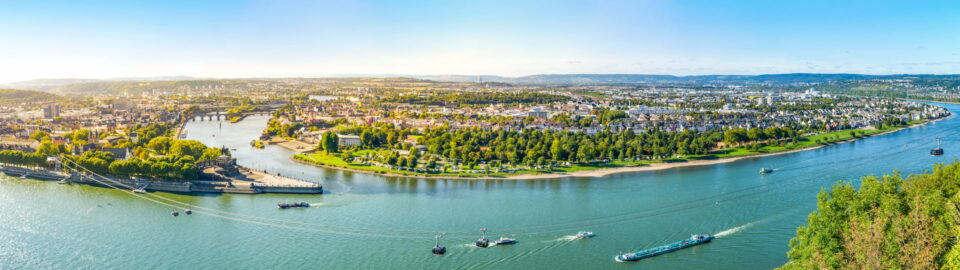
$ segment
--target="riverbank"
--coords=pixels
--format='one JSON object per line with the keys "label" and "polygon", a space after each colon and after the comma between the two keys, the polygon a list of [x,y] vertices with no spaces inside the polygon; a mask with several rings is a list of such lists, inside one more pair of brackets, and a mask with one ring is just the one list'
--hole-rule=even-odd
{"label": "riverbank", "polygon": [[[760,149],[767,148],[769,152],[760,152],[748,151],[738,147],[724,150],[723,154],[709,155],[705,157],[690,157],[665,160],[651,160],[631,166],[609,167],[590,167],[564,168],[572,171],[537,172],[499,173],[494,175],[484,174],[450,173],[443,175],[433,175],[429,174],[394,170],[380,167],[360,168],[352,168],[350,163],[342,162],[339,166],[326,164],[319,162],[312,157],[299,153],[289,159],[295,162],[320,167],[382,176],[393,177],[437,179],[492,180],[525,180],[548,179],[571,177],[588,177],[599,178],[615,174],[662,170],[686,167],[715,165],[729,163],[748,158],[757,158],[794,153],[804,151],[817,149],[827,146],[851,142],[870,137],[883,135],[944,120],[954,116],[953,114],[948,116],[881,131],[876,129],[858,129],[868,135],[855,137],[842,134],[848,132],[847,130],[809,136],[804,138],[803,144],[799,143],[794,148],[778,146],[768,146]],[[837,138],[850,137],[845,139],[839,139],[820,144],[814,142],[814,139],[824,139],[830,136],[837,136]]]}

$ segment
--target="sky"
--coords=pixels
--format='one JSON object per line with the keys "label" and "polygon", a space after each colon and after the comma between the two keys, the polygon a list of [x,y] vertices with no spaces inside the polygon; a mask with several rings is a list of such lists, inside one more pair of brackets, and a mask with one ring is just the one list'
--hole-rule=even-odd
{"label": "sky", "polygon": [[102,78],[168,76],[221,77],[286,77],[349,74],[396,74],[425,75],[448,74],[516,76],[569,73],[624,73],[690,75],[715,74],[761,74],[797,72],[887,74],[915,73],[952,74],[960,71],[960,1],[813,0],[781,1],[694,0],[680,1],[561,1],[297,1],[293,0],[229,1],[20,1],[0,0],[0,83],[43,78]]}

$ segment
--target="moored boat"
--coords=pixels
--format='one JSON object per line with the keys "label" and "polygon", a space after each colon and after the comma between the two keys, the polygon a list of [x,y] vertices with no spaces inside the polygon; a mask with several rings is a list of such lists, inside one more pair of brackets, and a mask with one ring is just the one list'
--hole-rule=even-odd
{"label": "moored boat", "polygon": [[618,262],[635,261],[667,253],[685,248],[707,243],[716,238],[710,234],[696,234],[687,239],[670,244],[653,248],[647,249],[632,253],[621,254],[614,257],[614,260]]}

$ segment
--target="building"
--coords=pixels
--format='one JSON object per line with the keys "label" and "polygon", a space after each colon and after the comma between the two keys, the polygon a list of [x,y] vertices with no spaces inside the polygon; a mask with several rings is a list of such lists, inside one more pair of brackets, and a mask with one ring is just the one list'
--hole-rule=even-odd
{"label": "building", "polygon": [[358,135],[346,134],[338,134],[339,142],[339,146],[357,146],[361,145],[361,141],[359,136]]}
{"label": "building", "polygon": [[42,110],[43,118],[48,119],[57,118],[60,114],[60,106],[57,104],[49,104],[42,108]]}
{"label": "building", "polygon": [[106,148],[106,147],[101,149],[101,151],[112,153],[114,157],[114,159],[119,160],[126,160],[132,156],[128,149],[126,148]]}
{"label": "building", "polygon": [[527,116],[530,116],[538,118],[546,118],[549,116],[549,112],[545,111],[543,108],[537,107],[538,108],[534,108],[527,112]]}

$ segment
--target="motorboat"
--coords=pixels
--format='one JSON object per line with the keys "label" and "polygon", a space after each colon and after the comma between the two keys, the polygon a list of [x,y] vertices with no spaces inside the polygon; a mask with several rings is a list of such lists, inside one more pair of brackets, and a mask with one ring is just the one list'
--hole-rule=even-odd
{"label": "motorboat", "polygon": [[580,239],[590,238],[595,236],[595,234],[593,232],[581,231],[575,235],[575,238]]}
{"label": "motorboat", "polygon": [[497,245],[507,245],[516,244],[517,242],[517,240],[512,238],[502,237],[500,239],[494,242]]}

